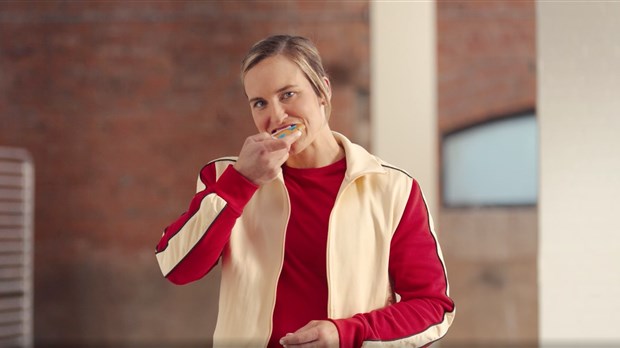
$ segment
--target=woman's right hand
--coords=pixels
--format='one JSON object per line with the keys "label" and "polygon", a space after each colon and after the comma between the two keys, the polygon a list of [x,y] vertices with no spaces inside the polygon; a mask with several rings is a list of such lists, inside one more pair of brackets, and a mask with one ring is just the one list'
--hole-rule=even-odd
{"label": "woman's right hand", "polygon": [[282,165],[288,158],[291,145],[298,139],[301,134],[299,131],[280,139],[275,139],[265,132],[251,136],[246,139],[238,157],[237,161],[233,166],[238,172],[256,185],[262,185],[275,179],[280,172]]}

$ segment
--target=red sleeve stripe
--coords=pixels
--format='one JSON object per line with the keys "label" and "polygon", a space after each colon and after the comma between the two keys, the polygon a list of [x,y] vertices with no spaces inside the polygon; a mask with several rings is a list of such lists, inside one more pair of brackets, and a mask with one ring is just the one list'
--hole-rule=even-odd
{"label": "red sleeve stripe", "polygon": [[226,201],[214,193],[210,193],[201,200],[200,207],[173,236],[169,239],[165,248],[156,254],[156,256],[163,274],[167,276],[186,256],[203,237],[217,218],[227,205]]}

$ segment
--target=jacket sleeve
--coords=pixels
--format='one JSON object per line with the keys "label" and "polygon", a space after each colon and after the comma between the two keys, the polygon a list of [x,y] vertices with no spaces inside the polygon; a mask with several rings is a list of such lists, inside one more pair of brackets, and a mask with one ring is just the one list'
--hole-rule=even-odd
{"label": "jacket sleeve", "polygon": [[233,226],[258,187],[252,183],[239,173],[230,165],[226,168],[220,177],[216,181],[216,162],[211,162],[202,169],[199,176],[197,192],[191,201],[188,210],[182,214],[179,218],[166,228],[156,248],[156,257],[163,274],[167,279],[176,284],[185,284],[203,277],[215,266],[224,248],[228,242]]}
{"label": "jacket sleeve", "polygon": [[413,185],[404,213],[391,241],[389,264],[389,272],[394,292],[402,297],[400,301],[386,307],[367,313],[356,314],[353,318],[333,320],[339,331],[341,347],[358,347],[365,343],[380,343],[387,346],[402,346],[423,347],[441,338],[447,332],[455,313],[455,306],[449,295],[449,286],[441,250],[433,229],[433,224],[421,191],[418,184],[414,180]]}

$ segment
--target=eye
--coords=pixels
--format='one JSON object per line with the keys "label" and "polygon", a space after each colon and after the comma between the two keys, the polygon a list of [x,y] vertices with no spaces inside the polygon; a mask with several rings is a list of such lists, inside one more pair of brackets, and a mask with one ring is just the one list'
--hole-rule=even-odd
{"label": "eye", "polygon": [[258,100],[254,102],[253,105],[254,108],[263,108],[265,105],[265,101],[261,100]]}
{"label": "eye", "polygon": [[288,99],[294,96],[296,93],[292,91],[289,91],[284,93],[283,92],[282,99]]}

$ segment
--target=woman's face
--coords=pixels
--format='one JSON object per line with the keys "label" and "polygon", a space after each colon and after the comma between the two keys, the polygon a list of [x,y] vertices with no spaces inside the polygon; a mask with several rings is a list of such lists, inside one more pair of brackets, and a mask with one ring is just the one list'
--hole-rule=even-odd
{"label": "woman's face", "polygon": [[266,132],[270,133],[274,130],[290,124],[298,123],[305,126],[301,137],[292,145],[291,154],[298,154],[316,139],[317,134],[325,129],[328,130],[323,98],[318,97],[302,71],[297,65],[287,58],[281,55],[277,55],[265,59],[249,70],[244,77],[245,91],[249,101],[253,119],[257,128],[261,132]]}

